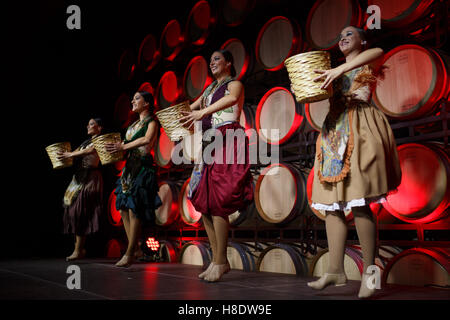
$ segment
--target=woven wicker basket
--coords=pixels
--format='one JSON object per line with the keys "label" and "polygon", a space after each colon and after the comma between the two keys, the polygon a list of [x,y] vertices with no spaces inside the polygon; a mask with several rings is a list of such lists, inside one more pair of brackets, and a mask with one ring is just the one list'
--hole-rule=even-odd
{"label": "woven wicker basket", "polygon": [[122,151],[111,153],[106,151],[105,145],[109,143],[114,143],[121,142],[121,138],[120,133],[108,133],[110,134],[105,134],[92,139],[92,142],[97,152],[101,162],[103,166],[104,165],[112,163],[119,161],[123,159],[124,152]]}
{"label": "woven wicker basket", "polygon": [[73,164],[73,159],[71,158],[64,159],[60,160],[58,160],[57,154],[60,152],[70,152],[71,150],[71,146],[70,142],[59,142],[61,143],[57,143],[47,146],[45,149],[51,161],[54,170],[55,169],[59,169],[72,166]]}
{"label": "woven wicker basket", "polygon": [[325,81],[324,80],[312,81],[316,78],[321,75],[313,71],[316,70],[327,70],[331,68],[330,54],[326,51],[312,51],[295,55],[285,60],[284,64],[285,64],[297,102],[302,103],[310,103],[326,99],[331,96],[331,89],[329,90],[320,89],[321,84]]}
{"label": "woven wicker basket", "polygon": [[191,112],[188,101],[183,102],[156,112],[156,116],[157,116],[161,124],[167,135],[171,141],[178,141],[184,137],[194,133],[193,126],[189,129],[183,126],[180,122],[180,118],[185,116],[182,112]]}

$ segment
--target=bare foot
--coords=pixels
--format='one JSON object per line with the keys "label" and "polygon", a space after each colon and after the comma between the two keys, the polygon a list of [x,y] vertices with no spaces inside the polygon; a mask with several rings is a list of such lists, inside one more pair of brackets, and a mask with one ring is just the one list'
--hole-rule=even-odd
{"label": "bare foot", "polygon": [[118,268],[119,267],[127,268],[132,265],[133,261],[134,260],[132,256],[125,255],[115,264]]}
{"label": "bare foot", "polygon": [[70,256],[66,257],[66,261],[71,261],[84,258],[86,253],[86,252],[83,248],[81,251],[75,250],[74,251]]}
{"label": "bare foot", "polygon": [[205,276],[204,280],[208,281],[209,282],[216,282],[220,280],[224,274],[229,272],[230,270],[230,266],[227,262],[226,264],[214,264],[214,265],[209,273]]}

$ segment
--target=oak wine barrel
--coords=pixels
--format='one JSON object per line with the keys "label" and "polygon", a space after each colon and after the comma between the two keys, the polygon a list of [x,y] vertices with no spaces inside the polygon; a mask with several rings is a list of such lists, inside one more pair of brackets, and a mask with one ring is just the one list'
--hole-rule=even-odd
{"label": "oak wine barrel", "polygon": [[192,241],[184,244],[180,250],[179,259],[180,264],[200,265],[204,268],[208,267],[211,261],[212,255],[211,250],[208,243],[200,241]]}
{"label": "oak wine barrel", "polygon": [[201,0],[194,5],[189,13],[187,21],[185,25],[184,37],[187,43],[194,46],[202,46],[205,42],[210,32],[210,30],[214,21],[211,8],[208,2],[209,1]]}
{"label": "oak wine barrel", "polygon": [[162,240],[160,242],[159,254],[161,261],[165,262],[169,262],[173,263],[174,262],[178,262],[179,258],[179,253],[180,251],[177,242],[174,241]]}
{"label": "oak wine barrel", "polygon": [[302,44],[300,28],[295,21],[282,16],[275,16],[268,20],[259,31],[256,43],[255,52],[257,61],[268,71],[277,71],[284,67],[284,60],[293,55],[298,53]]}
{"label": "oak wine barrel", "polygon": [[415,286],[432,286],[449,289],[450,285],[450,257],[448,248],[412,248],[402,252],[394,257],[388,264],[383,275],[383,283],[392,284],[410,285]]}
{"label": "oak wine barrel", "polygon": [[309,103],[305,103],[304,107],[305,111],[305,116],[307,120],[311,127],[317,131],[321,131],[324,122],[327,115],[329,111],[330,105],[329,99],[325,99],[320,101]]}
{"label": "oak wine barrel", "polygon": [[108,199],[108,219],[111,225],[115,226],[116,227],[120,227],[124,224],[123,223],[120,211],[116,209],[116,196],[114,192],[116,190],[113,190],[110,195]]}
{"label": "oak wine barrel", "polygon": [[402,179],[397,192],[387,196],[386,201],[382,206],[393,215],[403,221],[413,223],[427,223],[435,221],[449,215],[446,211],[450,204],[450,159],[448,154],[437,145],[429,143],[425,144],[411,143],[397,146],[400,165],[402,173]]}
{"label": "oak wine barrel", "polygon": [[437,102],[448,94],[450,87],[448,69],[442,56],[432,49],[413,44],[399,45],[384,55],[383,65],[387,67],[384,72],[384,79],[379,81],[373,94],[373,103],[388,116],[400,120],[406,120],[418,118],[432,113],[437,106]]}
{"label": "oak wine barrel", "polygon": [[105,256],[108,258],[121,258],[124,253],[125,253],[127,248],[125,244],[123,241],[116,239],[113,238],[108,241],[106,245],[106,252]]}
{"label": "oak wine barrel", "polygon": [[231,269],[234,269],[246,271],[255,271],[256,267],[255,258],[250,248],[244,243],[233,242],[229,242],[227,248],[227,258],[230,265]]}
{"label": "oak wine barrel", "polygon": [[244,77],[249,69],[250,65],[250,55],[246,47],[242,41],[236,38],[230,38],[219,48],[223,50],[227,50],[233,55],[234,66],[236,71],[236,75],[235,79],[240,80]]}
{"label": "oak wine barrel", "polygon": [[179,193],[180,191],[178,187],[174,182],[168,181],[160,181],[159,184],[159,189],[158,194],[161,199],[162,204],[155,212],[155,221],[157,225],[162,226],[170,226],[178,220],[180,214],[179,211]]}
{"label": "oak wine barrel", "polygon": [[192,101],[198,98],[200,95],[212,81],[212,79],[208,72],[209,66],[205,59],[201,56],[196,56],[190,60],[185,70],[183,78],[183,93],[186,98]]}
{"label": "oak wine barrel", "polygon": [[304,118],[302,114],[302,110],[301,105],[296,102],[291,92],[285,88],[281,87],[274,87],[265,93],[259,102],[256,113],[255,119],[257,132],[261,139],[270,144],[282,144],[289,140],[294,134],[304,123]]}
{"label": "oak wine barrel", "polygon": [[306,189],[306,179],[300,171],[290,165],[281,163],[272,164],[263,169],[257,180],[255,190],[255,204],[260,217],[267,222],[275,224],[286,224],[291,221],[302,212],[305,207],[307,202]]}
{"label": "oak wine barrel", "polygon": [[303,256],[298,248],[292,245],[279,243],[266,247],[259,256],[257,262],[257,270],[261,272],[271,272],[293,274],[303,276],[308,275],[308,266],[305,257]]}
{"label": "oak wine barrel", "polygon": [[161,57],[156,38],[152,34],[148,34],[142,41],[139,48],[138,55],[138,64],[143,71],[148,72],[156,66],[159,61]]}
{"label": "oak wine barrel", "polygon": [[155,161],[157,165],[163,168],[169,168],[172,164],[171,160],[173,152],[175,147],[175,143],[169,139],[163,128],[160,128],[160,134],[157,141],[155,148]]}
{"label": "oak wine barrel", "polygon": [[433,0],[403,0],[399,1],[381,0],[368,0],[368,6],[372,5],[376,5],[380,8],[381,16],[381,22],[382,27],[393,28],[401,28],[410,25],[426,14],[429,10]]}
{"label": "oak wine barrel", "polygon": [[319,0],[314,3],[308,14],[305,29],[306,40],[312,47],[321,50],[328,50],[333,48],[338,45],[340,34],[343,29],[349,25],[358,26],[362,25],[363,16],[357,0],[342,0],[338,1],[332,0]]}
{"label": "oak wine barrel", "polygon": [[190,178],[188,178],[183,185],[181,189],[179,200],[180,216],[184,223],[196,227],[201,226],[202,222],[201,219],[202,215],[200,212],[196,211],[190,200],[187,197],[188,192],[189,188],[189,184]]}
{"label": "oak wine barrel", "polygon": [[176,19],[172,19],[167,23],[162,32],[160,37],[160,41],[159,48],[161,55],[165,60],[172,61],[178,56],[183,47],[184,43],[184,39],[181,28],[180,23]]}
{"label": "oak wine barrel", "polygon": [[181,79],[172,71],[166,71],[162,76],[158,84],[156,91],[156,103],[158,106],[158,110],[163,109],[175,104],[182,93],[181,83]]}

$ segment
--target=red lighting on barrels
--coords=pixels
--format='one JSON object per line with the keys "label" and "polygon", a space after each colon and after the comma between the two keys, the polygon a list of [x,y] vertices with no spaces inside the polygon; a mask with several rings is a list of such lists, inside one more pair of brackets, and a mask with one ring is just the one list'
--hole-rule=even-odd
{"label": "red lighting on barrels", "polygon": [[382,13],[381,18],[381,25],[385,26],[389,28],[398,28],[403,27],[409,25],[425,14],[434,0],[417,0],[401,1],[379,0],[368,0],[368,5],[377,5]]}
{"label": "red lighting on barrels", "polygon": [[186,22],[185,36],[192,45],[199,46],[203,45],[205,42],[209,32],[208,31],[210,24],[212,24],[211,9],[209,3],[206,1],[202,0],[197,2],[191,10],[188,17],[187,24]]}
{"label": "red lighting on barrels", "polygon": [[236,79],[240,81],[246,73],[249,67],[250,60],[250,56],[246,51],[246,49],[244,45],[239,39],[235,38],[231,38],[224,43],[221,47],[222,50],[225,49],[231,52],[233,56],[234,62],[234,66],[236,70]]}
{"label": "red lighting on barrels", "polygon": [[437,102],[448,93],[449,88],[448,79],[448,68],[441,57],[435,50],[417,45],[400,45],[387,53],[384,57],[383,64],[388,67],[385,72],[384,79],[378,83],[373,96],[373,100],[376,106],[390,117],[402,120],[415,119],[433,112],[437,105]]}
{"label": "red lighting on barrels", "polygon": [[159,241],[152,237],[149,237],[146,242],[147,247],[152,251],[158,251],[160,245]]}
{"label": "red lighting on barrels", "polygon": [[138,57],[138,64],[141,65],[143,69],[147,72],[154,68],[160,58],[160,54],[155,37],[151,34],[148,34],[141,43],[139,50]]}
{"label": "red lighting on barrels", "polygon": [[387,201],[382,204],[387,211],[399,219],[411,223],[428,223],[439,219],[447,215],[446,210],[450,203],[450,160],[448,155],[439,145],[410,143],[402,145],[398,147],[398,153],[402,175],[402,179],[397,191],[387,197]]}
{"label": "red lighting on barrels", "polygon": [[181,93],[181,89],[178,83],[178,79],[176,75],[173,71],[166,71],[163,75],[160,80],[157,89],[157,93],[156,97],[158,106],[163,109],[171,105],[176,102]]}
{"label": "red lighting on barrels", "polygon": [[201,56],[195,56],[189,63],[185,71],[183,78],[183,86],[184,94],[189,100],[194,100],[200,96],[200,95],[212,81],[211,77],[208,73],[208,65],[205,59]]}
{"label": "red lighting on barrels", "polygon": [[108,217],[111,224],[118,227],[123,225],[123,224],[120,211],[116,209],[115,202],[116,204],[116,196],[114,192],[115,191],[114,189],[110,195],[108,202],[108,213],[109,211]]}
{"label": "red lighting on barrels", "polygon": [[181,33],[181,29],[180,25],[178,21],[174,19],[174,20],[169,21],[162,32],[160,42],[160,48],[161,54],[165,59],[169,61],[173,61],[177,56],[181,50],[184,41],[184,37]]}
{"label": "red lighting on barrels", "polygon": [[342,0],[338,1],[332,0],[321,0],[316,1],[309,12],[306,24],[306,38],[310,45],[315,48],[321,50],[328,50],[337,46],[339,39],[340,33],[344,27],[351,25],[356,26],[362,25],[363,16],[357,0]]}

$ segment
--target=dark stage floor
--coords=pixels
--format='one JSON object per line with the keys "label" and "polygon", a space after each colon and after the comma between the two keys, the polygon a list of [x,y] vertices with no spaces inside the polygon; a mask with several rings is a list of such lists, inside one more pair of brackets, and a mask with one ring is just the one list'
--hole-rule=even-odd
{"label": "dark stage floor", "polygon": [[[70,263],[60,259],[0,261],[0,300],[28,299],[33,300],[99,300],[119,299],[124,300],[285,300],[356,300],[360,282],[356,281],[349,281],[346,287],[330,287],[318,292],[311,289],[305,284],[312,278],[282,274],[257,272],[246,272],[234,270],[225,275],[219,283],[209,283],[199,280],[196,276],[202,271],[199,266],[163,263],[137,263],[127,269],[118,268],[113,265],[116,260],[100,259],[89,259]],[[383,300],[450,300],[450,290],[409,286],[387,285],[375,294],[374,299]],[[80,266],[80,289],[69,290],[66,283],[71,274],[66,272],[70,264]]]}

